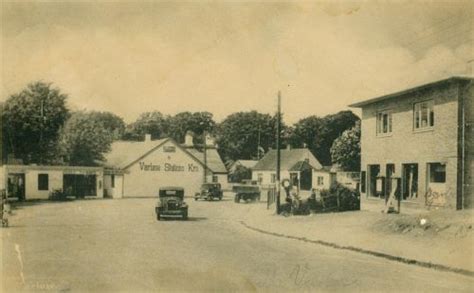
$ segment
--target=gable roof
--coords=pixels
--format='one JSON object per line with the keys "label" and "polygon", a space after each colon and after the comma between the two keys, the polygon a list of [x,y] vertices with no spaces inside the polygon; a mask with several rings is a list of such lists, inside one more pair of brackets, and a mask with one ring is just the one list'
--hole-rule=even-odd
{"label": "gable roof", "polygon": [[[308,160],[308,164],[312,167],[318,169],[322,168],[322,166],[319,162],[309,150],[310,149],[303,148],[299,149],[284,149],[280,150],[281,157],[280,162],[280,170],[291,170],[298,162]],[[275,170],[277,162],[277,150],[271,150],[251,169],[256,170]]]}
{"label": "gable roof", "polygon": [[153,140],[145,142],[146,141],[116,141],[112,143],[111,147],[111,151],[105,154],[105,159],[104,166],[107,167],[117,169],[122,169],[126,168],[131,164],[140,158],[141,158],[156,148],[160,146],[170,139],[168,138],[165,139]]}
{"label": "gable roof", "polygon": [[411,88],[400,91],[386,95],[351,104],[350,103],[349,107],[359,108],[371,104],[399,96],[411,93],[439,85],[445,83],[457,81],[471,81],[474,79],[471,77],[452,76],[452,77],[425,84]]}
{"label": "gable roof", "polygon": [[[206,148],[206,164],[208,169],[215,173],[228,174],[227,169],[224,164],[216,148]],[[194,148],[186,148],[184,149],[188,152],[203,164],[204,164],[204,153]]]}
{"label": "gable roof", "polygon": [[[165,143],[169,141],[176,145],[180,149],[199,163],[204,166],[204,154],[201,152],[193,148],[183,148],[173,140],[169,138],[149,141],[117,141],[112,143],[110,152],[105,155],[104,167],[116,169],[125,169],[140,159],[146,156]],[[227,173],[227,170],[218,153],[215,148],[209,148],[207,151],[207,168],[214,173]]]}
{"label": "gable roof", "polygon": [[298,161],[297,163],[292,166],[289,170],[290,171],[302,171],[310,169],[314,169],[313,168],[307,161]]}

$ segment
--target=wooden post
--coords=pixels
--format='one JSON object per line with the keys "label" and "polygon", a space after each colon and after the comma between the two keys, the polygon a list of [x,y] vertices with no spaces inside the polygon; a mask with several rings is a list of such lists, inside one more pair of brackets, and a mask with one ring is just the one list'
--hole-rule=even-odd
{"label": "wooden post", "polygon": [[281,187],[280,180],[280,155],[281,157],[280,150],[280,143],[281,111],[281,93],[279,90],[278,95],[278,99],[277,120],[277,132],[276,141],[277,155],[276,186],[276,213],[279,214],[280,212],[280,191]]}

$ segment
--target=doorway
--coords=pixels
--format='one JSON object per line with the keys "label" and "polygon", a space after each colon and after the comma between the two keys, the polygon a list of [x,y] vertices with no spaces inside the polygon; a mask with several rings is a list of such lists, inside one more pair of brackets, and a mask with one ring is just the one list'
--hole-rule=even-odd
{"label": "doorway", "polygon": [[380,165],[368,165],[368,169],[367,167],[368,173],[368,196],[377,197],[378,197],[377,190],[377,177],[379,176],[380,170]]}
{"label": "doorway", "polygon": [[19,199],[17,200],[24,200],[25,198],[25,174],[21,173],[10,173],[9,175],[8,173],[7,183],[8,197],[15,197]]}
{"label": "doorway", "polygon": [[393,164],[387,164],[386,167],[386,178],[385,183],[386,185],[385,190],[385,194],[386,198],[389,196],[392,191],[392,179],[393,175],[395,172],[395,165]]}
{"label": "doorway", "polygon": [[301,175],[300,186],[301,190],[311,190],[312,186],[312,169],[308,168],[306,169],[301,171]]}
{"label": "doorway", "polygon": [[402,191],[403,197],[401,197],[405,200],[412,200],[417,198],[418,192],[418,164],[403,164],[402,167],[402,185],[403,189]]}

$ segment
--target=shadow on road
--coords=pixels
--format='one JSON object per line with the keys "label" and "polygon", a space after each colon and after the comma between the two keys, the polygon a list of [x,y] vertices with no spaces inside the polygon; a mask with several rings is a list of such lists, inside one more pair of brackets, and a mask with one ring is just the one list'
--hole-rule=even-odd
{"label": "shadow on road", "polygon": [[163,221],[172,221],[187,222],[191,222],[204,221],[208,219],[209,218],[203,217],[188,217],[187,221],[180,218],[173,218],[169,217],[171,218],[162,218]]}

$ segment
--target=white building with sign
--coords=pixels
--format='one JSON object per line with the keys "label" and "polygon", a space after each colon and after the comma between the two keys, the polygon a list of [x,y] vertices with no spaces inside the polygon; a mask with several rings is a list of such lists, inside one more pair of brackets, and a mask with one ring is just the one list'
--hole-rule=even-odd
{"label": "white building with sign", "polygon": [[157,196],[159,188],[167,186],[176,186],[184,188],[186,196],[192,196],[199,191],[201,185],[204,181],[204,169],[207,165],[206,182],[219,182],[223,184],[227,183],[227,171],[214,145],[206,143],[206,160],[204,160],[204,148],[199,150],[192,145],[192,138],[187,135],[185,145],[180,145],[170,138],[155,140],[151,140],[148,134],[144,141],[137,142],[133,141],[117,141],[112,144],[112,149],[106,156],[104,175],[104,195],[115,198],[128,197],[150,197]]}

